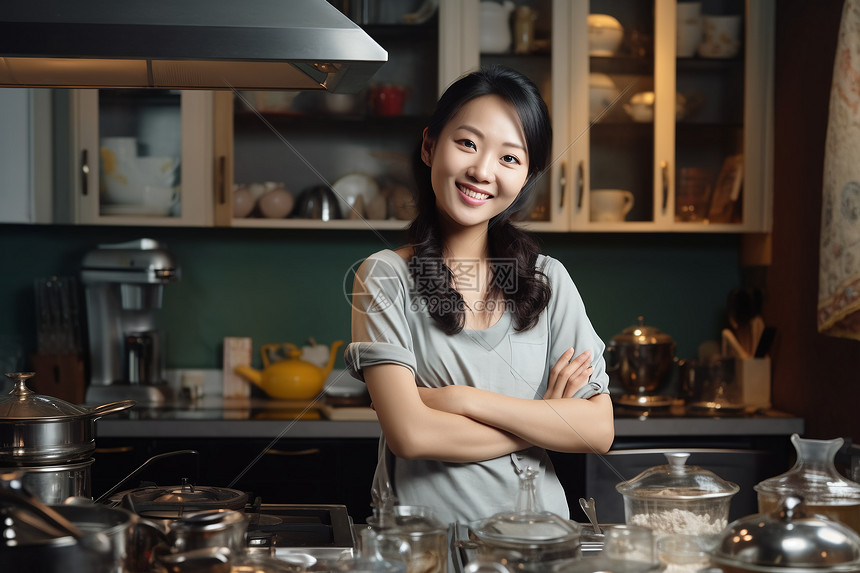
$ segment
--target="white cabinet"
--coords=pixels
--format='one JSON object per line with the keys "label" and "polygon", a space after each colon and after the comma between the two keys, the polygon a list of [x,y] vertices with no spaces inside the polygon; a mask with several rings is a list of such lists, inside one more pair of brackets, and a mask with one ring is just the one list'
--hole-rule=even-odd
{"label": "white cabinet", "polygon": [[[729,57],[706,50],[682,57],[677,51],[678,3],[674,0],[632,1],[620,0],[517,0],[515,7],[527,6],[524,13],[536,16],[533,49],[517,54],[516,38],[500,53],[482,53],[479,38],[498,36],[480,28],[493,20],[482,18],[479,0],[443,3],[439,9],[445,23],[441,46],[457,46],[460,56],[440,57],[443,84],[480,65],[499,63],[518,69],[534,79],[550,105],[554,131],[553,158],[540,199],[526,225],[539,231],[650,232],[768,232],[771,227],[774,0],[702,0],[702,19],[712,23],[730,20],[740,23],[739,52]],[[622,43],[612,52],[589,53],[589,14],[609,16],[623,27]],[[633,103],[642,100],[653,102],[643,113]],[[602,203],[618,205],[618,209],[591,210]],[[511,29],[516,31],[517,11],[512,14]]]}
{"label": "white cabinet", "polygon": [[0,223],[51,223],[51,207],[52,161],[50,132],[51,118],[50,91],[45,89],[15,88],[0,89],[0,171]]}
{"label": "white cabinet", "polygon": [[199,226],[212,224],[213,154],[213,95],[210,91],[138,90],[87,90],[70,91],[71,135],[73,150],[72,175],[74,199],[71,206],[73,222],[87,224],[132,225],[166,225]]}

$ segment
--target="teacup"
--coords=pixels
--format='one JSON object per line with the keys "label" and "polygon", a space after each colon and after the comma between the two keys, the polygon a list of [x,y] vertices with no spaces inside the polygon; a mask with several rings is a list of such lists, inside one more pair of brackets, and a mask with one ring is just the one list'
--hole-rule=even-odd
{"label": "teacup", "polygon": [[618,189],[595,189],[590,192],[590,220],[593,222],[619,222],[623,221],[634,205],[634,196],[630,191]]}

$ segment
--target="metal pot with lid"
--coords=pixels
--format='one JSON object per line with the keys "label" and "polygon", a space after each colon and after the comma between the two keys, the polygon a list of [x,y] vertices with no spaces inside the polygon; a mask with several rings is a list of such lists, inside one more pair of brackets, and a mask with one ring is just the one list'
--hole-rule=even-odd
{"label": "metal pot with lid", "polygon": [[783,498],[781,506],[776,512],[755,514],[732,522],[720,533],[718,543],[712,553],[712,561],[721,567],[724,573],[751,572],[786,573],[843,572],[860,570],[860,536],[846,525],[816,515],[808,514],[802,498],[791,496]]}
{"label": "metal pot with lid", "polygon": [[25,385],[34,372],[5,374],[14,381],[14,388],[4,397],[0,398],[0,464],[13,466],[63,463],[88,458],[95,449],[95,421],[106,415],[128,409],[134,405],[134,401],[128,400],[110,403],[94,407],[78,406],[57,398],[36,394]]}
{"label": "metal pot with lid", "polygon": [[611,379],[621,385],[625,393],[617,400],[620,405],[642,407],[669,406],[672,398],[661,394],[668,386],[675,361],[675,342],[673,338],[654,327],[646,325],[643,316],[639,316],[637,324],[624,329],[621,334],[614,336],[607,348],[607,372]]}

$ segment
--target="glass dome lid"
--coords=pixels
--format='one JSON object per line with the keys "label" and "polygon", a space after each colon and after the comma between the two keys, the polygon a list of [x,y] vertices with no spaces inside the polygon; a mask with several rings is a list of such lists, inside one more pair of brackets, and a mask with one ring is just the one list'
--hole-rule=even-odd
{"label": "glass dome lid", "polygon": [[497,545],[538,546],[579,540],[580,528],[573,523],[551,512],[539,510],[535,490],[534,480],[538,472],[529,466],[520,475],[520,488],[515,511],[500,512],[488,518],[472,523],[469,528],[481,540]]}
{"label": "glass dome lid", "polygon": [[695,466],[685,465],[690,453],[673,452],[665,454],[669,464],[655,466],[644,471],[632,479],[618,484],[616,488],[622,495],[637,499],[695,500],[721,498],[732,496],[740,490],[739,486],[723,479],[711,471]]}

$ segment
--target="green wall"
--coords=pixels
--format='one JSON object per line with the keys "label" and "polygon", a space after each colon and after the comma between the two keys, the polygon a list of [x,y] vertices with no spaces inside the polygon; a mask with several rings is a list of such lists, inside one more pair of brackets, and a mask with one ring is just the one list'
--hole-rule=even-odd
{"label": "green wall", "polygon": [[[257,364],[259,344],[291,341],[300,345],[310,336],[325,344],[338,339],[349,340],[349,305],[344,293],[343,278],[353,263],[382,248],[401,245],[404,236],[398,232],[185,228],[143,228],[23,225],[0,225],[0,262],[6,274],[0,282],[0,351],[11,341],[20,343],[26,356],[35,350],[34,278],[77,274],[84,253],[98,244],[148,237],[164,241],[180,262],[182,279],[165,288],[162,316],[167,348],[166,361],[169,368],[220,368],[222,339],[226,336],[247,336],[253,338]],[[737,235],[651,235],[540,234],[544,252],[564,262],[581,292],[597,332],[606,342],[643,315],[647,323],[673,336],[678,344],[677,355],[683,358],[695,356],[698,345],[707,339],[717,340],[726,320],[724,308],[728,292],[740,282]]]}

